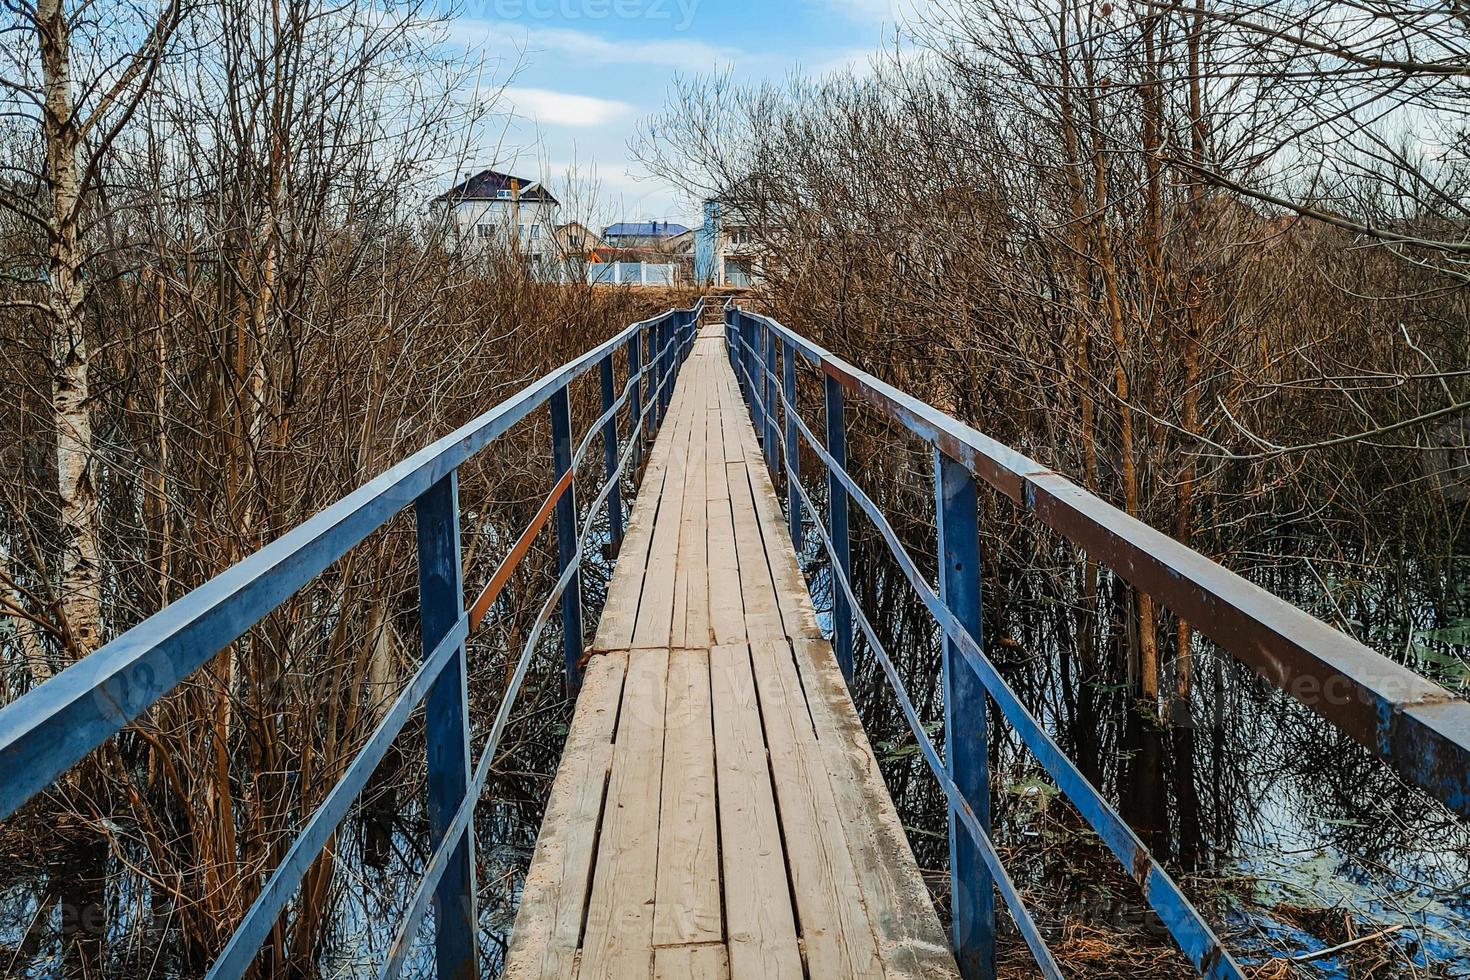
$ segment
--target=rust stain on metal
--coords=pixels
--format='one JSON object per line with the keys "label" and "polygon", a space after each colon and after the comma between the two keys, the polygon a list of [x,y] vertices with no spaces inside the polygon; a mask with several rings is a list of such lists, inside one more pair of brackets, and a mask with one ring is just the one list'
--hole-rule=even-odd
{"label": "rust stain on metal", "polygon": [[1153,867],[1153,861],[1152,856],[1145,846],[1140,843],[1135,848],[1132,863],[1130,870],[1132,876],[1142,890],[1144,899],[1148,900],[1150,888],[1149,878]]}
{"label": "rust stain on metal", "polygon": [[470,610],[469,624],[471,632],[477,629],[486,614],[508,581],[511,574],[525,555],[536,536],[549,519],[561,497],[571,485],[573,472],[569,469],[554,487],[536,515],[517,540],[515,544],[497,568],[489,583],[475,601]]}
{"label": "rust stain on metal", "polygon": [[820,365],[823,373],[835,379],[845,388],[854,389],[860,387],[855,377],[828,358],[823,358]]}

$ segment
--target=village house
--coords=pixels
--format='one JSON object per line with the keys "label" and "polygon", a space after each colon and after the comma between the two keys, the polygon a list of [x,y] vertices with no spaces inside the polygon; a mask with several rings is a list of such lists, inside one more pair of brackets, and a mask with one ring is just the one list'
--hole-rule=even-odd
{"label": "village house", "polygon": [[609,225],[604,229],[602,238],[611,246],[626,249],[645,249],[663,251],[671,240],[690,231],[685,225],[664,221],[646,221],[644,222],[620,222]]}
{"label": "village house", "polygon": [[555,238],[560,202],[541,182],[488,169],[466,178],[437,199],[451,209],[452,231],[457,241],[468,247],[508,249],[535,265],[549,264],[560,257]]}
{"label": "village house", "polygon": [[556,226],[554,240],[559,257],[564,261],[601,262],[604,257],[601,253],[611,251],[611,246],[600,236],[583,223],[575,221]]}

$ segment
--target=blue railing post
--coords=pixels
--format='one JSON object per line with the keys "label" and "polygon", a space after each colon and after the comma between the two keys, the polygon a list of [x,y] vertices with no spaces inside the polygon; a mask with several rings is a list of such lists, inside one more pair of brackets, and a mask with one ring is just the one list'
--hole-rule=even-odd
{"label": "blue railing post", "polygon": [[754,319],[746,316],[745,346],[746,354],[745,363],[749,388],[748,395],[755,432],[760,439],[764,440],[765,432],[765,412],[768,407],[762,399],[763,385],[761,384],[759,366],[762,360],[758,345],[760,341],[759,329]]}
{"label": "blue railing post", "polygon": [[659,429],[659,323],[655,322],[653,326],[647,326],[644,330],[645,341],[648,345],[644,349],[644,363],[648,365],[648,428],[644,430],[644,440],[653,443],[654,430]]}
{"label": "blue railing post", "polygon": [[732,370],[739,382],[738,359],[737,326],[738,320],[738,311],[732,308],[727,308],[724,314],[725,331],[727,354]]}
{"label": "blue railing post", "polygon": [[600,379],[602,411],[609,416],[603,428],[605,479],[611,484],[607,502],[611,540],[616,544],[623,537],[623,512],[621,498],[621,489],[616,478],[620,447],[616,413],[609,413],[615,401],[613,351],[609,352],[600,364]]}
{"label": "blue railing post", "polygon": [[737,313],[736,330],[739,363],[740,367],[737,371],[742,393],[753,416],[754,409],[749,387],[751,380],[749,373],[749,330],[748,319],[741,310]]}
{"label": "blue railing post", "polygon": [[777,453],[778,441],[778,427],[775,332],[771,328],[768,322],[763,327],[764,344],[763,369],[762,373],[764,397],[767,408],[765,415],[766,427],[765,452],[768,469],[778,486],[781,476]]}
{"label": "blue railing post", "polygon": [[666,415],[671,396],[672,374],[670,370],[671,360],[671,353],[668,349],[670,333],[670,318],[666,316],[660,319],[658,329],[658,348],[660,352],[658,361],[660,366],[659,399],[658,417],[661,425]]}
{"label": "blue railing post", "polygon": [[660,323],[656,321],[648,330],[648,362],[651,373],[648,395],[650,406],[650,420],[647,436],[651,445],[661,420],[660,408],[662,377],[662,362],[659,345]]}
{"label": "blue railing post", "polygon": [[764,433],[760,421],[760,410],[757,404],[759,390],[755,368],[756,358],[755,347],[756,327],[752,317],[743,314],[742,321],[742,360],[748,406],[758,437]]}
{"label": "blue railing post", "polygon": [[[438,480],[415,501],[423,657],[428,657],[464,614],[456,469]],[[469,782],[469,735],[465,652],[463,642],[427,693],[425,701],[428,812],[431,850],[438,848],[466,795]],[[444,978],[472,978],[478,969],[474,868],[472,832],[464,832],[434,893],[437,975]]]}
{"label": "blue railing post", "polygon": [[[979,645],[982,640],[977,486],[967,468],[936,449],[934,455],[940,598]],[[951,640],[945,640],[942,662],[944,689],[946,767],[983,830],[990,833],[986,692],[981,681]],[[994,947],[994,885],[980,851],[951,808],[949,822],[953,944],[962,976],[968,980],[988,980],[995,976]]]}
{"label": "blue railing post", "polygon": [[[580,661],[582,652],[581,575],[579,570],[572,575],[561,598],[564,655],[568,697],[576,697],[581,681]],[[554,476],[557,483],[568,474],[572,464],[572,447],[570,401],[567,387],[563,385],[550,398]],[[577,512],[575,496],[575,476],[559,498],[556,507],[558,558],[558,574],[563,576],[576,560],[577,540]]]}
{"label": "blue railing post", "polygon": [[735,373],[740,392],[748,406],[750,402],[744,367],[747,363],[747,356],[744,345],[745,329],[743,314],[739,309],[732,309],[730,316],[731,348],[732,369]]}
{"label": "blue railing post", "polygon": [[[834,471],[828,470],[828,530],[835,555],[835,562],[844,575],[850,576],[851,569],[848,512],[849,497],[846,489]],[[845,471],[847,465],[844,400],[841,384],[834,376],[826,375],[824,379],[826,445],[835,467]],[[853,678],[853,632],[852,611],[834,569],[832,586],[833,598],[833,642],[836,659],[849,686]]]}
{"label": "blue railing post", "polygon": [[786,404],[784,408],[787,476],[787,505],[788,527],[793,546],[800,555],[802,547],[803,520],[801,496],[799,490],[799,461],[798,430],[796,422],[797,404],[795,362],[795,349],[789,341],[783,341],[782,347],[783,369],[783,393]]}
{"label": "blue railing post", "polygon": [[632,465],[635,473],[640,469],[642,461],[643,441],[646,435],[646,428],[639,428],[643,407],[642,394],[644,387],[639,375],[642,369],[642,328],[626,344],[629,377],[632,379],[630,395],[630,431],[638,433],[632,452]]}

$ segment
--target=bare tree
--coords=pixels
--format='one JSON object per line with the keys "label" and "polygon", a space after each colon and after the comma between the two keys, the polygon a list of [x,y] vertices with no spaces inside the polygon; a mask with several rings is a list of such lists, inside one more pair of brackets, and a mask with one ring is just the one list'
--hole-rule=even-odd
{"label": "bare tree", "polygon": [[[184,11],[182,0],[170,0],[155,12],[119,10],[99,18],[88,9],[69,9],[64,0],[38,0],[34,7],[18,0],[6,5],[19,23],[12,30],[31,35],[31,47],[10,47],[11,67],[0,79],[9,118],[33,121],[40,129],[43,160],[38,170],[11,165],[0,204],[44,231],[48,258],[44,289],[33,296],[2,299],[0,305],[35,311],[50,325],[52,362],[52,409],[55,428],[56,493],[59,507],[56,611],[70,658],[86,656],[102,639],[102,562],[98,541],[95,457],[91,411],[90,346],[85,267],[93,251],[93,227],[105,217],[94,200],[103,164],[155,78]],[[135,46],[117,45],[113,38],[142,34]],[[49,669],[42,658],[34,667],[44,676]],[[78,78],[76,61],[92,68]]]}

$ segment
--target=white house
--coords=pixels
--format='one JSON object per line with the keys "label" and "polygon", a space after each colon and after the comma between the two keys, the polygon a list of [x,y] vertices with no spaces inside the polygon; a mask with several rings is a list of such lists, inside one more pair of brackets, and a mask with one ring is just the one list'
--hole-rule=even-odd
{"label": "white house", "polygon": [[470,247],[509,249],[536,265],[548,264],[559,258],[556,240],[557,215],[561,204],[541,182],[487,169],[465,179],[437,199],[452,209],[453,232],[458,241]]}

